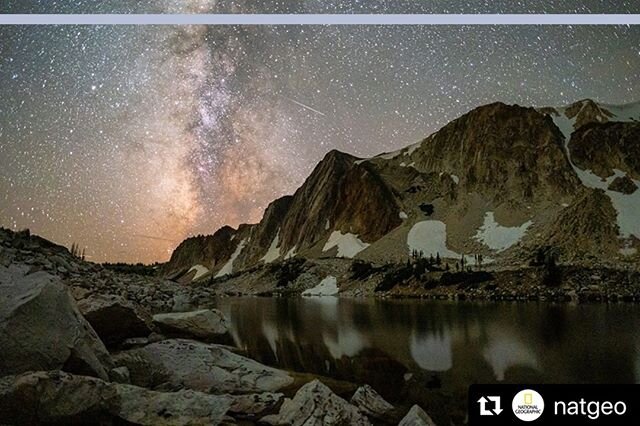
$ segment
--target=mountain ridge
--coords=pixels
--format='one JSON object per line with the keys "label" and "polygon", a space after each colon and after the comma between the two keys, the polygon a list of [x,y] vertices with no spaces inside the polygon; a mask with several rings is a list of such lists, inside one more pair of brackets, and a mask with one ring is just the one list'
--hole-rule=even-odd
{"label": "mountain ridge", "polygon": [[[585,99],[563,107],[532,108],[496,102],[474,108],[419,142],[396,151],[362,159],[336,150],[328,152],[295,193],[272,202],[259,223],[239,226],[227,240],[220,236],[201,237],[199,246],[214,254],[189,257],[179,254],[187,248],[178,246],[163,270],[177,277],[198,265],[207,269],[212,277],[220,277],[257,264],[284,260],[297,256],[313,258],[330,257],[359,258],[379,263],[403,261],[417,248],[426,255],[437,254],[455,257],[473,253],[491,258],[496,265],[524,261],[531,252],[547,244],[562,247],[564,260],[578,262],[596,257],[605,262],[620,263],[636,256],[639,245],[640,224],[629,218],[629,205],[640,207],[640,193],[637,189],[640,166],[640,102],[617,106],[601,104]],[[597,247],[583,239],[579,248],[563,242],[562,230],[581,230],[607,240]],[[592,207],[585,199],[598,200],[597,218],[580,212]],[[570,207],[575,210],[573,219],[563,211]],[[601,195],[585,195],[585,187]],[[594,223],[600,219],[608,223]]]}

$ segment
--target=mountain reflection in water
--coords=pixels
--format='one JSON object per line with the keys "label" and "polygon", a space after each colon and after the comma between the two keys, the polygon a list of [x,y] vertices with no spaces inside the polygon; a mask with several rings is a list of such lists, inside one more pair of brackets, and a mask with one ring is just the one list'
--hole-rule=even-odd
{"label": "mountain reflection in water", "polygon": [[463,421],[467,387],[473,383],[634,383],[640,381],[640,335],[637,331],[640,324],[640,309],[631,305],[583,305],[531,303],[461,303],[408,300],[349,299],[333,297],[313,298],[220,298],[216,304],[231,320],[233,336],[237,345],[245,349],[248,355],[264,363],[295,371],[312,373],[358,383],[368,383],[394,404],[423,403],[439,419],[456,423]]}

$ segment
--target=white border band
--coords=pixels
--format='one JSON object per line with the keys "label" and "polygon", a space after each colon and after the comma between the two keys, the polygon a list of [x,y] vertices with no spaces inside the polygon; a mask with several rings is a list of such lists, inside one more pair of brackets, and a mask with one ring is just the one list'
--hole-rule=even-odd
{"label": "white border band", "polygon": [[640,24],[640,14],[0,14],[0,25],[186,25],[190,24],[205,25],[636,25]]}

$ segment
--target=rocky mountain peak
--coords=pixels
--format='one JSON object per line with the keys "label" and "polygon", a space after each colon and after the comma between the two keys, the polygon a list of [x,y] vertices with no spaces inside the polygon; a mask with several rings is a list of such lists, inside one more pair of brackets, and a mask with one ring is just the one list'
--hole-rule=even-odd
{"label": "rocky mountain peak", "polygon": [[173,252],[170,260],[164,267],[165,272],[170,276],[181,274],[195,265],[202,265],[208,268],[213,267],[229,257],[233,250],[232,240],[238,231],[229,226],[224,226],[216,231],[213,235],[200,235],[188,238],[181,243]]}
{"label": "rocky mountain peak", "polygon": [[567,193],[573,190],[578,183],[568,167],[568,161],[564,152],[562,134],[548,116],[534,109],[498,102],[475,109],[450,123],[428,138],[411,156],[418,169],[433,172],[447,172],[460,177],[460,184],[468,191],[474,191],[492,196],[521,198],[544,197],[555,191]]}
{"label": "rocky mountain peak", "polygon": [[309,248],[334,231],[356,234],[370,241],[379,238],[400,222],[393,192],[372,166],[359,162],[357,158],[333,149],[328,153],[293,197],[291,208],[283,222],[283,242],[285,247]]}
{"label": "rocky mountain peak", "polygon": [[567,118],[575,120],[574,128],[577,129],[585,125],[592,123],[603,123],[608,121],[615,116],[612,112],[590,99],[585,99],[574,103],[565,108],[565,114]]}

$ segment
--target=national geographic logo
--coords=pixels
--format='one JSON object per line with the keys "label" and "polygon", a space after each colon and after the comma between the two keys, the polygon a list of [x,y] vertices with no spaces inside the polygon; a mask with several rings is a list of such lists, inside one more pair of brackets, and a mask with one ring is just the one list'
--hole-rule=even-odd
{"label": "national geographic logo", "polygon": [[541,416],[544,410],[544,400],[538,392],[530,389],[526,389],[517,393],[512,400],[512,409],[515,416],[519,419],[527,422],[536,420]]}

